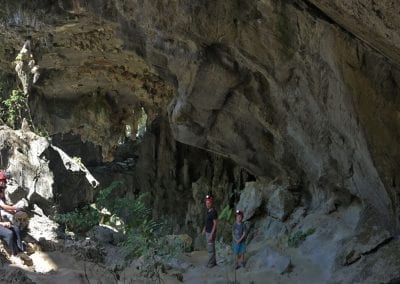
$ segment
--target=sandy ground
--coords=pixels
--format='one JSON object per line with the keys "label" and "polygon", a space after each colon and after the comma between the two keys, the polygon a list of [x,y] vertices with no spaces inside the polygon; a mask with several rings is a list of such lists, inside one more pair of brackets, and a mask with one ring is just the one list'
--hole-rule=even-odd
{"label": "sandy ground", "polygon": [[[112,274],[105,270],[101,265],[80,261],[71,256],[56,252],[37,252],[31,255],[34,265],[36,271],[34,273],[30,267],[18,265],[11,265],[11,267],[19,268],[24,270],[28,277],[36,283],[46,284],[99,283],[126,283],[158,283],[158,280],[138,279],[133,279],[127,275],[126,278],[117,281]],[[248,273],[245,269],[241,268],[235,271],[232,265],[221,264],[211,268],[204,267],[207,261],[207,251],[195,251],[185,256],[184,260],[192,265],[185,273],[181,274],[183,277],[182,282],[178,281],[177,277],[173,275],[162,275],[161,282],[166,284],[181,283],[191,283],[195,284],[199,283],[235,283],[235,273],[236,271],[237,283],[250,283],[245,278],[244,272]],[[267,282],[257,281],[255,283],[265,283]]]}
{"label": "sandy ground", "polygon": [[[126,273],[119,275],[119,279],[102,265],[77,259],[73,256],[56,251],[48,252],[42,252],[38,251],[31,255],[33,263],[32,267],[13,265],[9,267],[15,267],[24,270],[27,276],[36,283],[45,284],[99,283],[106,284],[121,284],[136,283],[140,284],[161,283],[167,284],[182,283],[201,284],[252,283],[256,284],[281,283],[326,283],[314,265],[292,256],[294,266],[290,273],[280,274],[271,271],[261,270],[256,270],[248,267],[235,270],[231,263],[218,263],[218,265],[212,268],[207,268],[205,265],[207,261],[207,251],[196,251],[186,254],[182,259],[191,266],[183,273],[167,271],[168,274],[162,274],[160,280],[138,279],[136,274],[130,273],[133,269],[127,269]],[[177,279],[181,278],[182,282]]]}
{"label": "sandy ground", "polygon": [[311,263],[307,262],[300,258],[293,256],[292,260],[294,264],[293,270],[289,273],[279,274],[275,272],[263,270],[255,270],[252,268],[248,267],[235,270],[233,265],[229,264],[220,264],[212,268],[205,267],[207,260],[207,251],[196,251],[187,255],[185,259],[188,262],[193,264],[193,267],[183,274],[183,282],[197,284],[204,283],[208,284],[245,283],[263,284],[274,283],[297,283],[318,284],[326,282],[318,268]]}

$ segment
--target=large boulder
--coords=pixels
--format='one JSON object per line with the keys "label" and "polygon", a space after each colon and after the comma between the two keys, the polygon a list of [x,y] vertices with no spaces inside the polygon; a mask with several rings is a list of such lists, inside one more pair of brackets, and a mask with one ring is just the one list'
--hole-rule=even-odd
{"label": "large boulder", "polygon": [[349,240],[342,240],[342,247],[339,251],[337,259],[338,265],[350,265],[355,262],[359,260],[362,256],[367,254],[373,251],[383,244],[385,244],[392,239],[392,235],[388,231],[383,229],[376,226],[365,228],[365,229]]}
{"label": "large boulder", "polygon": [[296,203],[296,201],[294,197],[291,192],[284,188],[278,188],[272,195],[269,200],[267,206],[267,210],[269,214],[269,215],[282,221],[284,221],[292,212],[295,207]]}
{"label": "large boulder", "polygon": [[9,178],[10,187],[7,191],[7,197],[12,204],[25,197],[31,205],[36,204],[43,209],[44,213],[48,214],[56,210],[65,211],[69,211],[81,204],[89,203],[93,198],[93,186],[97,186],[98,182],[92,177],[84,165],[77,160],[71,158],[59,148],[52,146],[50,140],[44,137],[41,137],[30,131],[13,130],[6,126],[0,126],[0,135],[1,167],[7,171]]}
{"label": "large boulder", "polygon": [[246,182],[245,187],[241,193],[240,198],[240,199],[237,205],[237,209],[242,211],[244,214],[244,220],[247,220],[251,218],[259,207],[260,207],[263,201],[263,189],[264,185],[263,183],[253,182]]}
{"label": "large boulder", "polygon": [[377,250],[372,253],[365,254],[361,259],[351,265],[338,268],[327,283],[399,283],[400,277],[400,262],[399,258],[400,242],[399,240],[394,240],[382,246]]}
{"label": "large boulder", "polygon": [[94,237],[99,243],[104,244],[112,244],[114,241],[114,234],[116,231],[110,227],[105,225],[100,225],[93,228],[93,233]]}
{"label": "large boulder", "polygon": [[254,230],[250,231],[250,236],[253,236],[255,242],[256,241],[262,241],[266,239],[276,239],[288,234],[288,229],[286,224],[274,218],[268,216],[260,221],[256,223]]}
{"label": "large boulder", "polygon": [[252,268],[256,270],[261,270],[271,271],[280,274],[282,274],[289,271],[291,264],[291,259],[287,256],[270,247],[266,246],[262,250],[258,252],[249,259],[247,266]]}
{"label": "large boulder", "polygon": [[14,268],[6,267],[8,268],[1,268],[0,273],[0,283],[21,284],[35,284],[35,282],[30,279],[23,270],[21,270]]}

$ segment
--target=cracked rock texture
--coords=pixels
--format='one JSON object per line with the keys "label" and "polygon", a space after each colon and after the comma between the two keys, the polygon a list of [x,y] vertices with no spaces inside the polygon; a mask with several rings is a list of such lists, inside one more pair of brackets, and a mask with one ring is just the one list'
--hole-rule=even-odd
{"label": "cracked rock texture", "polygon": [[[0,32],[4,38],[0,45],[0,72],[4,93],[14,85],[11,63],[27,35],[31,37],[34,53],[42,73],[29,98],[34,122],[47,130],[60,146],[70,148],[70,155],[81,153],[82,161],[97,166],[106,161],[124,160],[138,155],[137,167],[107,176],[97,168],[100,182],[118,177],[129,181],[126,190],[135,192],[149,190],[153,193],[152,204],[157,212],[167,212],[176,217],[179,227],[195,235],[201,228],[202,196],[210,191],[216,195],[217,204],[235,206],[246,182],[261,182],[264,186],[256,186],[263,200],[258,206],[264,209],[275,189],[287,190],[286,196],[291,196],[290,209],[281,208],[277,228],[286,227],[294,232],[303,229],[322,227],[306,240],[302,252],[317,261],[319,253],[324,255],[321,279],[327,280],[335,270],[340,283],[343,278],[340,256],[349,252],[349,243],[358,241],[356,236],[370,232],[363,246],[378,249],[379,255],[386,254],[375,241],[383,230],[385,241],[399,233],[398,223],[400,164],[399,130],[400,40],[399,6],[395,1],[297,0],[284,1],[258,0],[219,1],[161,0],[30,1],[24,5],[2,0],[0,11]],[[148,130],[142,143],[136,144],[135,135],[125,136],[126,125],[137,130],[141,107],[146,111]],[[252,208],[252,217],[260,231],[253,236],[269,236],[259,225],[267,222],[268,210]],[[355,269],[360,272],[375,256],[372,252],[357,258],[365,252],[362,248],[356,252]],[[397,262],[391,262],[390,270],[399,269]],[[366,281],[354,272],[353,280]],[[295,266],[297,255],[291,263]]]}

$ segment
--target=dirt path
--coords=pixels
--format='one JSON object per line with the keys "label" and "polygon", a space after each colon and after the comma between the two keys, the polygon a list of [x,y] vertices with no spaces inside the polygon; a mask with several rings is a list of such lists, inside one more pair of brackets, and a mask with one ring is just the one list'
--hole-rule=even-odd
{"label": "dirt path", "polygon": [[283,283],[281,284],[294,283],[323,283],[325,282],[319,270],[312,264],[304,261],[304,259],[299,259],[295,256],[291,259],[295,265],[291,273],[280,274],[272,271],[268,271],[264,269],[244,268],[234,269],[233,260],[229,263],[220,263],[216,266],[212,268],[205,267],[207,260],[207,251],[196,251],[189,254],[185,257],[185,261],[193,265],[187,272],[183,274],[183,283],[206,284],[220,284],[233,283],[237,283],[272,284]]}
{"label": "dirt path", "polygon": [[262,284],[271,283],[297,283],[285,276],[278,275],[275,273],[263,271],[251,271],[247,268],[240,268],[236,270],[234,268],[233,259],[228,263],[218,263],[218,265],[212,268],[208,268],[204,265],[207,263],[207,251],[195,251],[186,256],[185,260],[193,265],[193,267],[183,274],[183,283],[206,284],[247,283]]}
{"label": "dirt path", "polygon": [[[233,260],[228,261],[224,263],[220,261],[217,266],[210,268],[205,267],[208,257],[206,251],[195,251],[184,255],[182,260],[190,267],[183,273],[178,273],[183,283],[198,284],[202,284],[251,283],[255,284],[282,283],[323,283],[325,282],[317,268],[312,263],[308,263],[292,254],[292,260],[294,265],[293,270],[289,273],[281,274],[271,271],[267,271],[265,267],[260,267],[258,270],[253,267],[234,269]],[[137,275],[128,273],[134,269],[127,267],[126,274],[122,275],[119,280],[107,269],[102,265],[77,259],[76,257],[58,251],[48,252],[40,252],[38,251],[31,256],[34,265],[35,271],[22,267],[28,277],[36,283],[50,284],[54,283],[61,284],[80,283],[84,284],[91,283],[122,283],[126,284],[131,283],[141,283],[145,284],[154,283],[159,283],[158,281],[146,279],[139,279]],[[162,283],[167,284],[174,284],[179,283],[177,275],[174,275],[173,271],[168,271],[167,274],[162,274],[161,279]]]}
{"label": "dirt path", "polygon": [[193,265],[187,272],[183,274],[183,279],[184,283],[195,283],[193,284],[202,283],[234,283],[234,270],[232,265],[224,264],[219,263],[218,265],[212,268],[208,268],[204,265],[206,265],[208,256],[206,251],[196,251],[189,254],[185,257],[185,260]]}

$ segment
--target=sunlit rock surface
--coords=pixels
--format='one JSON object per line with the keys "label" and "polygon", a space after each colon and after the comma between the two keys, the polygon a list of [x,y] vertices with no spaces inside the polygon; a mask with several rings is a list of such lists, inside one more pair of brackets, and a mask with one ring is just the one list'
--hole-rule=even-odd
{"label": "sunlit rock surface", "polygon": [[[295,250],[291,248],[282,255],[291,259],[293,273],[304,271],[301,260],[306,258],[312,263],[318,263],[315,282],[334,280],[339,282],[374,281],[372,274],[363,274],[367,266],[390,246],[396,247],[398,230],[399,138],[399,115],[400,53],[398,7],[394,1],[297,0],[291,1],[194,1],[188,0],[156,1],[31,1],[25,4],[2,2],[0,31],[4,39],[0,44],[0,75],[7,91],[12,82],[12,63],[27,35],[31,37],[33,53],[43,71],[30,96],[33,120],[44,127],[63,146],[70,149],[69,156],[82,156],[82,162],[91,161],[97,179],[102,183],[115,179],[126,180],[125,192],[150,191],[153,197],[150,201],[157,214],[173,215],[180,228],[195,238],[202,228],[203,195],[212,192],[220,210],[227,206],[234,208],[241,199],[242,204],[256,204],[240,195],[247,182],[282,180],[293,197],[290,208],[281,210],[279,216],[269,214],[267,202],[273,194],[268,186],[262,187],[262,202],[249,220],[254,224],[250,246],[274,240],[267,228],[273,228],[280,240],[277,245],[287,244],[284,240],[299,231],[316,230]],[[135,135],[126,135],[127,124],[136,131],[143,107],[148,116],[148,127],[141,144]],[[385,282],[396,281],[398,264],[390,254]],[[226,236],[230,227],[225,224],[220,235]],[[365,246],[359,244],[358,236],[367,241]],[[379,261],[374,269],[386,266]]]}

